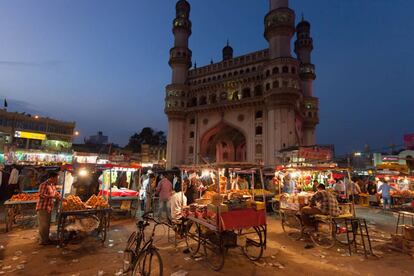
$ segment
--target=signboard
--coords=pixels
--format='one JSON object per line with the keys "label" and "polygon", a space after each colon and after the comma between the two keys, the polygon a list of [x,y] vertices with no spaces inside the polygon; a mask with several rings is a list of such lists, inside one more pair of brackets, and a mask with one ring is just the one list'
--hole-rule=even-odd
{"label": "signboard", "polygon": [[382,162],[387,163],[399,163],[400,158],[398,157],[400,156],[382,156]]}
{"label": "signboard", "polygon": [[332,150],[328,148],[314,147],[300,147],[299,150],[299,158],[302,158],[308,161],[328,161],[332,160],[333,154],[332,155]]}
{"label": "signboard", "polygon": [[404,135],[404,144],[406,149],[409,150],[414,150],[414,133],[412,134],[408,134]]}
{"label": "signboard", "polygon": [[36,140],[46,140],[46,135],[44,134],[39,133],[35,133],[20,131],[15,131],[15,133],[14,137],[19,138],[31,139]]}

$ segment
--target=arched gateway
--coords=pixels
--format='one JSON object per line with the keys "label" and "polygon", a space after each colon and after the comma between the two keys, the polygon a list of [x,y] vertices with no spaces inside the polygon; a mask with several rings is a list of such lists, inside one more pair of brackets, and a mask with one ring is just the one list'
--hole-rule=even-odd
{"label": "arched gateway", "polygon": [[224,123],[220,123],[205,133],[202,138],[200,144],[200,155],[205,159],[210,162],[246,162],[246,138],[244,134],[239,130],[229,125]]}

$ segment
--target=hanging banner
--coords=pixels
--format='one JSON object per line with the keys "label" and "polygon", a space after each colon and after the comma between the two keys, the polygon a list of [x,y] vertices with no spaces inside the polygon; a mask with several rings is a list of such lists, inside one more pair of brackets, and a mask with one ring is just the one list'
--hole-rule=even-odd
{"label": "hanging banner", "polygon": [[328,148],[314,147],[300,147],[299,150],[299,158],[302,158],[308,161],[328,161],[332,160],[333,156],[333,154],[332,150]]}

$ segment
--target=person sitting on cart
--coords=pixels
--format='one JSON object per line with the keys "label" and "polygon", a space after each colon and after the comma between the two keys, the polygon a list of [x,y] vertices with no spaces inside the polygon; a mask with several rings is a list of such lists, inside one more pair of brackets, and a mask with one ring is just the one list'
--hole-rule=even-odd
{"label": "person sitting on cart", "polygon": [[51,218],[51,214],[53,207],[53,199],[60,199],[60,194],[56,191],[56,187],[58,179],[58,174],[55,172],[51,172],[48,179],[44,182],[40,184],[39,189],[39,198],[36,205],[36,209],[38,221],[39,231],[39,245],[46,245],[51,243],[49,237]]}
{"label": "person sitting on cart", "polygon": [[328,215],[334,217],[338,216],[340,214],[339,205],[337,200],[333,194],[325,190],[325,184],[319,184],[317,188],[319,190],[314,194],[310,200],[310,206],[305,207],[301,209],[301,215],[302,223],[306,226],[313,226],[311,216],[322,214],[323,215]]}

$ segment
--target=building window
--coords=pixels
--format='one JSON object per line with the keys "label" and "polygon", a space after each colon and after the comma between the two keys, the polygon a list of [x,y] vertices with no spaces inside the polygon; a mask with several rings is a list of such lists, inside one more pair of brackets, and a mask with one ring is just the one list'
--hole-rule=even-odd
{"label": "building window", "polygon": [[248,98],[251,97],[251,93],[250,88],[244,88],[242,92],[242,96],[243,100],[244,98]]}
{"label": "building window", "polygon": [[284,87],[282,88],[287,88],[289,84],[289,82],[287,81],[283,81],[282,86]]}
{"label": "building window", "polygon": [[278,74],[279,72],[279,68],[278,67],[274,67],[272,73],[274,74]]}
{"label": "building window", "polygon": [[197,98],[195,97],[193,97],[191,101],[191,105],[189,106],[197,106]]}
{"label": "building window", "polygon": [[262,118],[263,116],[263,111],[259,110],[261,111],[257,111],[255,114],[255,118],[258,119]]}
{"label": "building window", "polygon": [[289,68],[286,66],[285,65],[282,69],[282,72],[285,73],[289,73]]}
{"label": "building window", "polygon": [[279,88],[279,81],[274,81],[273,84],[273,88]]}
{"label": "building window", "polygon": [[293,67],[291,69],[292,74],[296,74],[296,69],[297,68]]}
{"label": "building window", "polygon": [[239,93],[240,92],[236,91],[234,92],[233,92],[232,96],[232,100],[239,100]]}
{"label": "building window", "polygon": [[189,154],[193,154],[194,153],[194,149],[191,145],[189,148]]}
{"label": "building window", "polygon": [[191,131],[190,134],[190,138],[194,138],[194,134],[195,135],[193,131]]}
{"label": "building window", "polygon": [[255,132],[256,135],[262,135],[263,131],[262,126],[257,126]]}
{"label": "building window", "polygon": [[269,77],[270,75],[270,70],[267,70],[266,73],[266,77]]}
{"label": "building window", "polygon": [[200,105],[206,105],[207,103],[207,97],[205,96],[201,96],[200,99]]}
{"label": "building window", "polygon": [[195,124],[195,119],[193,118],[191,119],[190,120],[190,124],[193,125]]}
{"label": "building window", "polygon": [[254,95],[257,96],[262,96],[263,92],[263,89],[261,85],[257,85],[256,87],[255,85],[254,91]]}
{"label": "building window", "polygon": [[210,103],[213,104],[217,103],[217,98],[216,94],[211,94],[210,97]]}
{"label": "building window", "polygon": [[257,144],[256,147],[256,154],[262,154],[262,145],[261,144]]}
{"label": "building window", "polygon": [[271,87],[269,82],[268,84],[267,82],[266,87],[266,91],[270,90]]}

